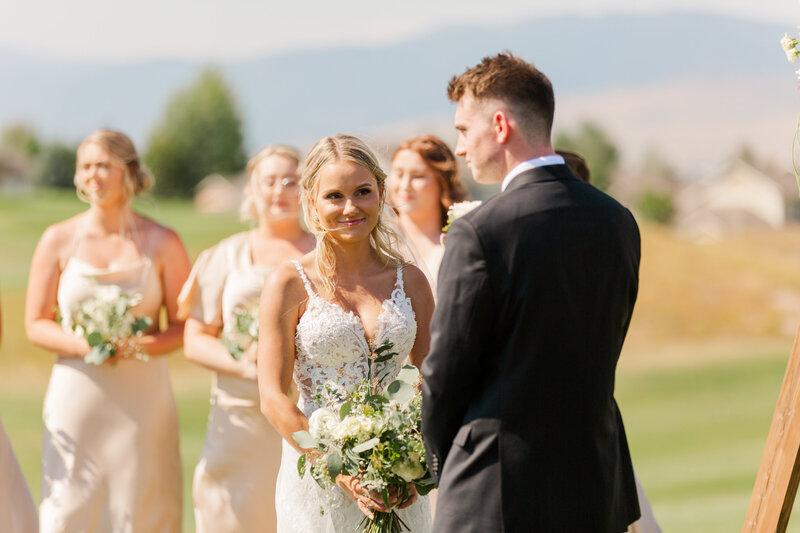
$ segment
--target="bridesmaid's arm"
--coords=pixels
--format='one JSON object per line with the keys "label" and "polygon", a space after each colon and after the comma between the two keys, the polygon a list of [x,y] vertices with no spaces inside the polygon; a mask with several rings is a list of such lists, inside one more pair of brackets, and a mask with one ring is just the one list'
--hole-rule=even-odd
{"label": "bridesmaid's arm", "polygon": [[177,234],[172,230],[157,226],[163,240],[159,249],[157,256],[167,321],[167,327],[163,330],[144,335],[139,339],[139,343],[150,356],[166,355],[182,346],[183,338],[184,322],[177,317],[178,308],[177,299],[181,289],[188,276],[191,265],[183,243]]}
{"label": "bridesmaid's arm", "polygon": [[214,371],[253,381],[257,380],[256,368],[254,354],[256,343],[252,344],[246,351],[244,356],[238,361],[231,356],[228,350],[220,341],[218,337],[221,327],[207,324],[190,316],[186,321],[184,331],[184,353],[187,359]]}
{"label": "bridesmaid's arm", "polygon": [[71,223],[67,221],[50,227],[45,231],[35,249],[30,268],[25,307],[25,328],[28,339],[35,345],[66,357],[84,357],[91,349],[84,338],[65,331],[56,321],[57,295],[59,279],[61,273],[60,260],[61,252],[71,236]]}
{"label": "bridesmaid's arm", "polygon": [[301,313],[300,309],[307,297],[302,281],[291,263],[284,263],[268,276],[261,294],[259,310],[259,338],[257,352],[258,383],[259,387],[261,410],[287,442],[300,451],[304,452],[291,437],[294,432],[308,429],[308,419],[296,406],[289,395],[295,359],[295,331]]}
{"label": "bridesmaid's arm", "polygon": [[430,324],[434,308],[434,298],[429,284],[423,272],[417,266],[409,265],[403,268],[406,293],[410,299],[417,323],[417,332],[414,345],[409,356],[410,362],[419,369],[430,348]]}

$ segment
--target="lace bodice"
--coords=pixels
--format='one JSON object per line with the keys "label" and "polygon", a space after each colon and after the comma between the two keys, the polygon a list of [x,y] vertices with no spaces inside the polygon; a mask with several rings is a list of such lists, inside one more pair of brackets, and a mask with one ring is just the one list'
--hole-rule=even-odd
{"label": "lace bodice", "polygon": [[[365,336],[364,327],[358,315],[324,299],[315,293],[300,264],[292,261],[301,277],[309,297],[307,307],[297,326],[295,335],[296,359],[294,370],[294,378],[300,393],[299,406],[307,417],[319,407],[314,400],[314,396],[327,381],[331,380],[347,387],[368,377],[370,346]],[[405,294],[401,267],[398,267],[395,287],[389,298],[383,301],[375,326],[373,344],[376,348],[388,340],[394,344],[393,350],[397,354],[391,360],[376,364],[376,374],[389,365],[394,367],[383,383],[390,383],[400,370],[414,344],[417,326],[410,299]]]}

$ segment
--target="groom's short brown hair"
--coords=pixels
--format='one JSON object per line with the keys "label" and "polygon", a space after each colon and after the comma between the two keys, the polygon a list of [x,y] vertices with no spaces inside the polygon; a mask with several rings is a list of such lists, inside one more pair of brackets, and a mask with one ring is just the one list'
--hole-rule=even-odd
{"label": "groom's short brown hair", "polygon": [[497,55],[485,57],[479,64],[452,78],[448,85],[448,98],[457,103],[466,93],[470,93],[475,100],[497,99],[510,106],[527,131],[543,133],[549,138],[552,128],[554,112],[554,94],[550,80],[532,64],[527,62],[507,50]]}

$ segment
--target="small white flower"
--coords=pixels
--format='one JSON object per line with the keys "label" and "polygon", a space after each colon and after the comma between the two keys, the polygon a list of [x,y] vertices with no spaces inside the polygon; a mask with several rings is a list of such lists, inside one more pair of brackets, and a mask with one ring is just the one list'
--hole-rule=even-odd
{"label": "small white flower", "polygon": [[448,209],[448,221],[452,223],[454,221],[462,217],[479,206],[481,205],[482,201],[466,201],[452,204]]}
{"label": "small white flower", "polygon": [[788,60],[791,62],[795,61],[800,53],[796,48],[800,41],[789,36],[786,32],[784,36],[780,41],[781,45],[785,52]]}
{"label": "small white flower", "polygon": [[120,287],[116,285],[105,285],[98,288],[95,301],[104,302],[113,302],[120,299],[121,293]]}

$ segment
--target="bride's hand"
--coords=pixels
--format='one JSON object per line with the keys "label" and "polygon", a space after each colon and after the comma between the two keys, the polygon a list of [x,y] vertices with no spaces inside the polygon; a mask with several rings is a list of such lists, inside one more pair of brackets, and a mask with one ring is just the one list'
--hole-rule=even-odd
{"label": "bride's hand", "polygon": [[[400,500],[397,505],[398,509],[404,509],[408,507],[414,503],[418,498],[418,493],[416,487],[413,483],[407,483],[406,487],[407,489],[407,498],[404,500],[402,500],[402,493],[398,494],[398,497]],[[390,492],[391,495],[391,489]]]}
{"label": "bride's hand", "polygon": [[339,474],[336,477],[336,483],[345,493],[349,498],[355,502],[362,513],[371,519],[374,518],[373,510],[384,512],[389,512],[390,508],[385,506],[379,493],[367,490],[361,487],[356,477]]}

